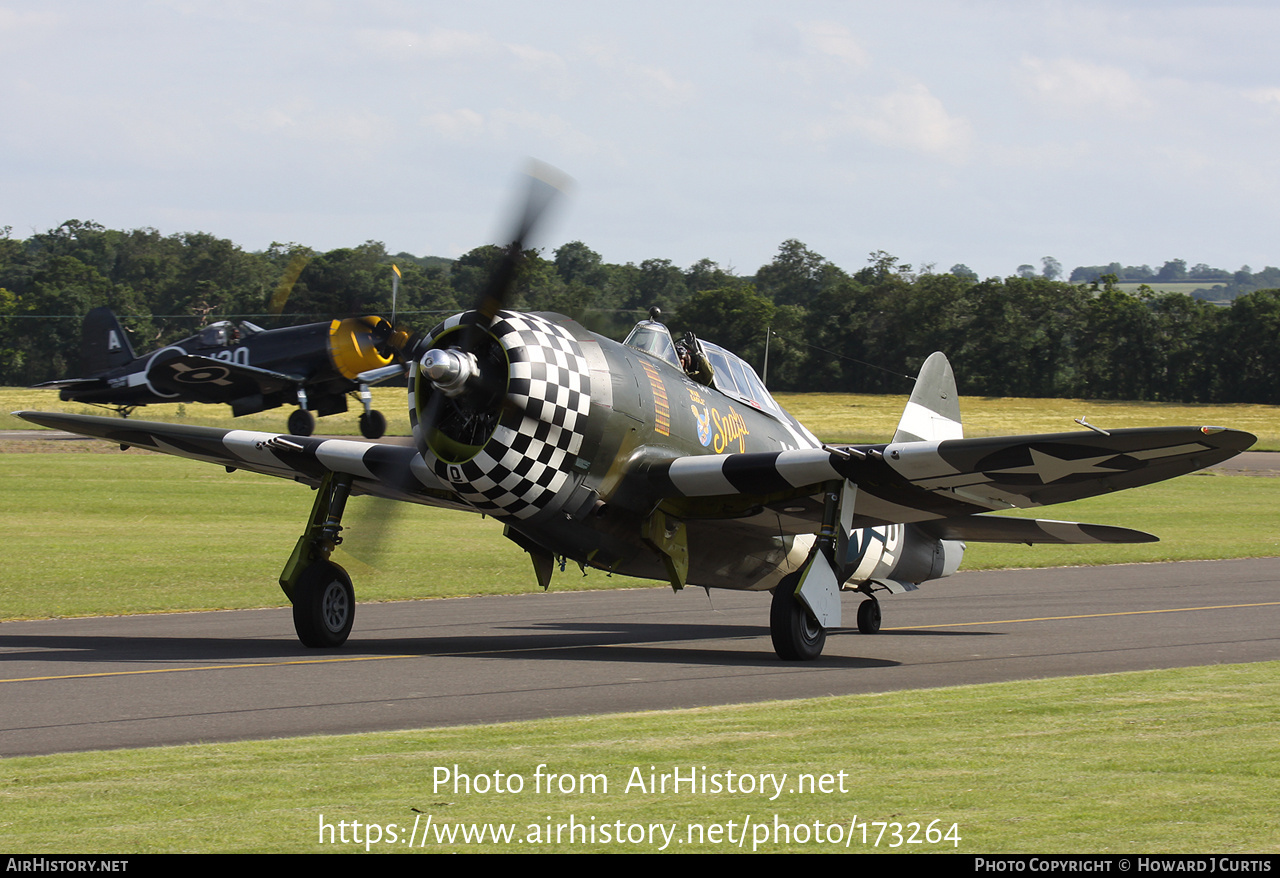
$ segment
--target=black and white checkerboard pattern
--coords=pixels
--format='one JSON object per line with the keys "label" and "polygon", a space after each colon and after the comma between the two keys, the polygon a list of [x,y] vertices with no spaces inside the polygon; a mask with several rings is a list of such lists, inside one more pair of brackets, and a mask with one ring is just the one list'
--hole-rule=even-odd
{"label": "black and white checkerboard pattern", "polygon": [[[588,365],[575,340],[565,329],[536,315],[501,311],[489,330],[506,350],[510,365],[508,397],[512,405],[505,411],[495,432],[478,455],[462,464],[450,464],[437,458],[426,449],[425,437],[419,437],[419,445],[437,476],[454,487],[460,497],[482,512],[524,519],[532,516],[548,505],[567,482],[572,457],[580,451],[590,407],[590,379]],[[458,325],[463,315],[455,315],[431,333],[432,338]],[[411,400],[411,413],[417,409]],[[421,431],[415,423],[415,436]]]}

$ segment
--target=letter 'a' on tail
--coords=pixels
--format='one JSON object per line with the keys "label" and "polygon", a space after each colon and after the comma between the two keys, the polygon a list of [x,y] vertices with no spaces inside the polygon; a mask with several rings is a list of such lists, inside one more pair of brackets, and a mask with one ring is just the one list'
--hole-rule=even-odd
{"label": "letter 'a' on tail", "polygon": [[894,443],[962,439],[963,433],[955,376],[947,357],[942,352],[935,352],[927,358],[921,369],[910,397],[892,440]]}
{"label": "letter 'a' on tail", "polygon": [[85,317],[82,326],[82,339],[81,352],[83,373],[87,375],[97,375],[131,363],[136,359],[135,353],[123,328],[112,311],[106,307],[93,308]]}

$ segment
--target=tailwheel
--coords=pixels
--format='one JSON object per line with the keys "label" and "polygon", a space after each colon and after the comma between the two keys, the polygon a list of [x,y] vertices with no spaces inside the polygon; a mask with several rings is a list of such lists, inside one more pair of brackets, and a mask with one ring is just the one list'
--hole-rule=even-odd
{"label": "tailwheel", "polygon": [[770,618],[771,637],[775,651],[783,661],[809,661],[819,657],[825,644],[826,632],[795,593],[801,575],[797,572],[784,577],[774,590]]}
{"label": "tailwheel", "polygon": [[374,440],[381,438],[386,433],[386,418],[382,413],[376,410],[371,410],[366,413],[361,414],[359,418],[359,425],[362,436],[367,439]]}
{"label": "tailwheel", "polygon": [[315,418],[306,409],[299,409],[291,413],[287,422],[287,426],[290,434],[297,436],[311,436],[314,431],[315,423]]}
{"label": "tailwheel", "polygon": [[303,645],[312,648],[335,648],[343,645],[349,636],[354,620],[355,604],[354,589],[350,578],[342,567],[330,561],[317,561],[306,568],[299,576],[293,595],[293,616],[296,633]]}
{"label": "tailwheel", "polygon": [[857,623],[860,634],[873,634],[878,633],[881,627],[881,609],[877,599],[873,595],[860,604],[857,613]]}

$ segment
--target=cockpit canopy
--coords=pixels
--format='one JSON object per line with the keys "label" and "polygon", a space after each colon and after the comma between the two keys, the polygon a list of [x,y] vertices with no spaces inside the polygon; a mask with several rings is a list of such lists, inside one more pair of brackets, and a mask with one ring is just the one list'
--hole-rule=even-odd
{"label": "cockpit canopy", "polygon": [[664,361],[677,368],[681,368],[681,363],[669,331],[665,325],[657,321],[648,320],[637,323],[626,339],[625,344]]}
{"label": "cockpit canopy", "polygon": [[231,321],[217,321],[201,329],[196,336],[200,344],[207,347],[225,347],[249,336],[264,332],[262,328],[248,321],[242,321],[238,328]]}
{"label": "cockpit canopy", "polygon": [[229,321],[218,321],[207,326],[200,330],[197,337],[202,345],[210,347],[225,347],[234,336],[234,325]]}
{"label": "cockpit canopy", "polygon": [[[739,357],[718,345],[700,339],[699,342],[714,371],[712,386],[726,395],[777,417],[782,417],[782,411],[751,367]],[[667,327],[658,321],[647,320],[636,324],[624,343],[629,346],[666,362],[675,368],[683,370],[675,344]]]}

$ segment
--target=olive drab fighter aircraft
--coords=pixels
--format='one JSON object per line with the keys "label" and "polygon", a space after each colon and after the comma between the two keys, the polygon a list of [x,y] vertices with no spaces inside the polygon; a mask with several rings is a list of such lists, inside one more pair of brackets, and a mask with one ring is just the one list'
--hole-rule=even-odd
{"label": "olive drab fighter aircraft", "polygon": [[774,649],[783,660],[817,659],[829,631],[843,626],[841,592],[858,591],[857,629],[872,634],[881,627],[880,594],[905,592],[957,570],[967,541],[1074,543],[1153,541],[1156,537],[1126,528],[992,515],[1001,510],[1042,506],[1156,482],[1221,462],[1253,444],[1253,435],[1219,427],[1152,428],[964,439],[952,367],[940,352],[925,360],[896,432],[887,444],[825,446],[777,404],[745,361],[709,341],[675,340],[659,320],[643,321],[622,344],[588,331],[566,316],[505,310],[526,238],[557,189],[537,177],[511,247],[475,308],[436,325],[411,350],[408,399],[413,445],[143,423],[62,414],[18,413],[38,424],[317,486],[308,523],[280,577],[300,640],[310,647],[340,647],[353,629],[354,593],[349,575],[328,557],[339,542],[344,504],[353,492],[490,515],[505,523],[505,535],[529,553],[538,584],[548,586],[556,560],[672,584],[771,592],[770,628]]}
{"label": "olive drab fighter aircraft", "polygon": [[298,405],[287,421],[290,434],[311,436],[315,423],[311,410],[322,416],[347,412],[347,394],[358,392],[364,408],[358,423],[365,438],[376,439],[385,433],[386,417],[371,407],[370,385],[405,373],[398,350],[409,337],[382,317],[366,316],[267,330],[245,320],[237,325],[223,320],[204,327],[197,334],[138,357],[117,317],[106,307],[91,310],[82,321],[82,366],[91,376],[46,382],[36,387],[59,389],[61,399],[107,406],[126,417],[138,406],[162,403],[227,403],[236,417],[288,404]]}

